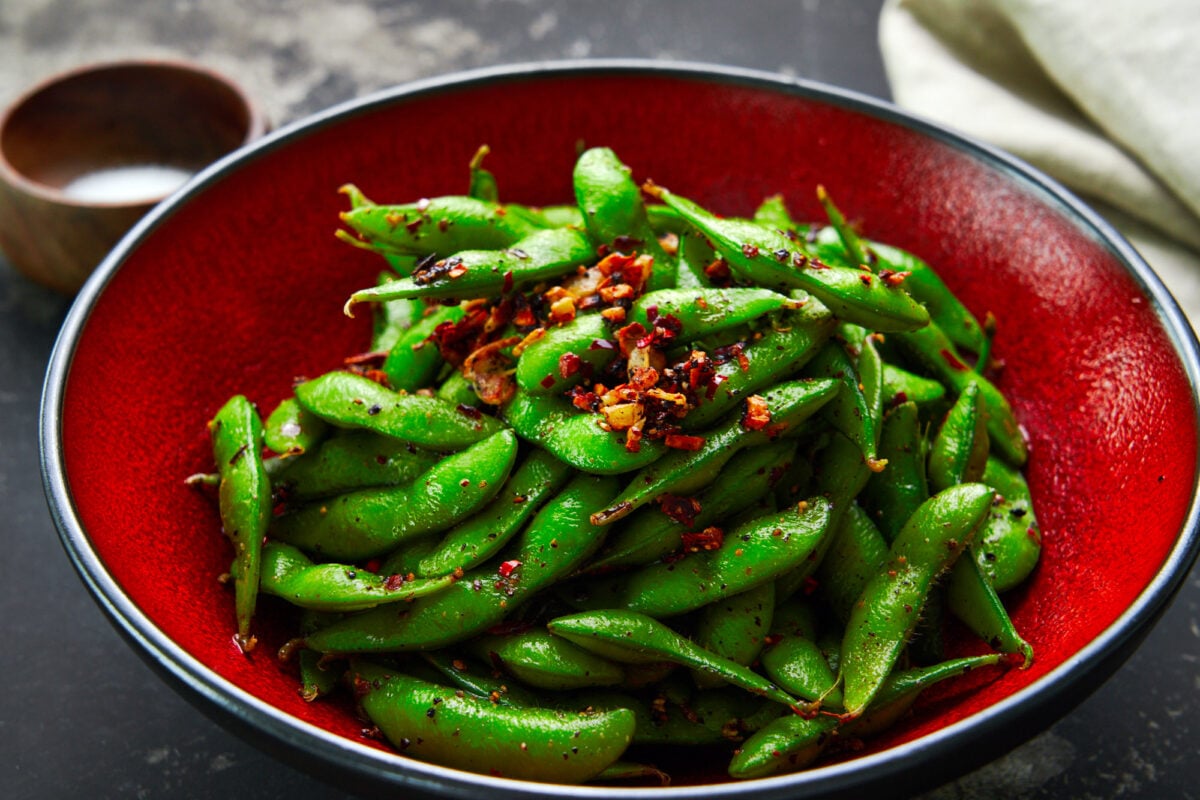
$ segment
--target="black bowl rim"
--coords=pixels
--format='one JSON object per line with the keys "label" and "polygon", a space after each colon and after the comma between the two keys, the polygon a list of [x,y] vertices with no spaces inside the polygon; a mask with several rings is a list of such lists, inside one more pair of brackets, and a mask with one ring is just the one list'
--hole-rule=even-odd
{"label": "black bowl rim", "polygon": [[1153,305],[1188,376],[1198,416],[1197,387],[1200,383],[1200,344],[1181,309],[1154,271],[1114,228],[1058,182],[1007,153],[901,109],[885,101],[816,81],[715,64],[627,59],[598,59],[524,63],[465,71],[407,83],[343,103],[283,127],[212,164],[145,216],[110,253],[81,289],[61,329],[47,368],[41,406],[40,443],[42,477],[47,500],[64,548],[87,588],[118,629],[141,648],[144,656],[206,703],[211,703],[236,722],[334,770],[363,778],[372,784],[467,798],[485,790],[507,798],[707,798],[752,794],[764,800],[798,795],[823,795],[876,785],[923,767],[950,777],[1000,753],[1065,713],[1120,665],[1169,604],[1200,552],[1200,506],[1194,489],[1185,524],[1160,570],[1132,604],[1113,624],[1063,664],[995,705],[897,748],[801,772],[741,783],[655,788],[554,785],[477,775],[405,758],[345,739],[285,713],[223,679],[175,644],[134,605],[105,569],[77,515],[66,478],[61,439],[62,401],[72,359],[91,311],[122,263],[156,227],[187,204],[190,195],[288,142],[355,115],[416,97],[503,82],[591,76],[667,77],[754,87],[828,103],[905,127],[979,159],[1060,210],[1119,259]]}

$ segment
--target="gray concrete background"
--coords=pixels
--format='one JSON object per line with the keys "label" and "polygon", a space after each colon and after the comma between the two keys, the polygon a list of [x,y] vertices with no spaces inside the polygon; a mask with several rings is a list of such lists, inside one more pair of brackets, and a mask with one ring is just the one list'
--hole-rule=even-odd
{"label": "gray concrete background", "polygon": [[[455,0],[422,2],[262,0],[0,0],[0,102],[7,103],[28,85],[54,72],[93,60],[148,56],[190,57],[242,81],[278,125],[388,85],[466,68],[543,59],[630,56],[719,62],[803,76],[887,98],[888,92],[874,35],[880,0],[573,2],[566,0]],[[0,537],[0,616],[7,641],[0,651],[0,795],[10,798],[340,798],[343,792],[305,776],[212,724],[155,677],[118,638],[90,599],[64,556],[45,507],[37,467],[37,407],[44,364],[69,302],[24,280],[0,257]],[[1113,680],[1058,724],[987,767],[931,792],[925,800],[984,800],[988,798],[1200,798],[1200,759],[1196,738],[1200,707],[1200,584],[1194,574],[1163,622]]]}

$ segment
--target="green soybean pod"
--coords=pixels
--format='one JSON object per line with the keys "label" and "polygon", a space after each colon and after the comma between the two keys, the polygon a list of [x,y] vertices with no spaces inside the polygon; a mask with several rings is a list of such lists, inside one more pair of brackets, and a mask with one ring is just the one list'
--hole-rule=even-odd
{"label": "green soybean pod", "polygon": [[422,651],[419,657],[441,675],[431,682],[452,685],[476,696],[489,699],[493,703],[523,707],[544,706],[541,695],[519,684],[509,676],[498,675],[491,665],[485,665],[480,662],[452,655],[446,650]]}
{"label": "green soybean pod", "polygon": [[997,498],[972,551],[981,570],[999,593],[1013,588],[1025,580],[1039,561],[1041,549],[1041,534],[1035,515],[1029,487],[1021,473],[998,458],[991,457],[987,461],[982,480],[997,491]]}
{"label": "green soybean pod", "polygon": [[565,399],[551,395],[537,395],[519,390],[501,409],[502,416],[521,438],[550,452],[576,469],[595,475],[614,475],[639,469],[663,456],[668,450],[661,442],[642,440],[636,450],[629,450],[625,437],[600,427],[601,415],[577,410]]}
{"label": "green soybean pod", "polygon": [[643,614],[621,610],[601,610],[555,618],[546,624],[552,634],[563,637],[592,652],[615,661],[633,663],[668,661],[714,674],[733,685],[798,711],[807,707],[758,674],[746,667],[707,651],[663,624]]}
{"label": "green soybean pod", "polygon": [[817,581],[822,597],[835,617],[844,624],[850,617],[853,607],[866,585],[879,570],[888,557],[888,542],[858,503],[853,503],[846,511],[834,531],[832,541],[816,573]]}
{"label": "green soybean pod", "polygon": [[302,650],[297,657],[301,684],[299,693],[304,702],[312,702],[335,691],[341,680],[341,670],[333,668],[327,664],[323,664],[321,654],[307,650]]}
{"label": "green soybean pod", "polygon": [[675,261],[662,248],[650,223],[640,188],[632,179],[629,169],[609,147],[593,147],[580,154],[573,171],[573,183],[576,200],[588,231],[597,242],[623,252],[641,252],[653,257],[654,263],[646,286],[651,290],[674,286]]}
{"label": "green soybean pod", "polygon": [[735,753],[728,767],[728,774],[735,779],[747,779],[762,778],[781,773],[798,771],[812,765],[834,736],[839,723],[835,717],[819,716],[810,719],[794,714],[774,720],[752,735]]}
{"label": "green soybean pod", "polygon": [[700,403],[687,414],[682,423],[686,430],[695,431],[715,423],[746,397],[797,374],[834,332],[837,323],[819,303],[809,301],[802,308],[785,313],[768,329],[746,347],[740,356],[716,367],[716,386],[703,396]]}
{"label": "green soybean pod", "polygon": [[910,401],[922,407],[927,407],[939,402],[945,397],[946,389],[941,382],[920,376],[893,364],[884,362],[882,366],[883,406],[889,408]]}
{"label": "green soybean pod", "polygon": [[571,595],[572,601],[587,609],[624,609],[663,618],[685,613],[768,582],[795,568],[811,557],[827,534],[830,522],[830,503],[817,496],[797,507],[791,506],[780,512],[756,518],[726,533],[717,549],[690,554],[677,561],[650,565],[613,578],[596,578],[582,582]]}
{"label": "green soybean pod", "polygon": [[986,413],[977,384],[970,384],[965,387],[948,412],[931,445],[928,460],[928,477],[932,490],[937,491],[958,483],[974,482],[981,479],[988,458],[989,438],[986,426]]}
{"label": "green soybean pod", "polygon": [[295,390],[297,399],[304,408],[334,425],[346,428],[361,428],[435,450],[459,450],[493,435],[503,427],[493,418],[440,399],[394,392],[365,377],[346,372],[331,372],[298,385]]}
{"label": "green soybean pod", "polygon": [[453,370],[444,380],[435,393],[436,397],[454,405],[474,408],[479,405],[480,399],[471,381],[464,376],[460,370]]}
{"label": "green soybean pod", "polygon": [[912,514],[930,495],[927,474],[926,442],[923,435],[919,409],[914,402],[905,402],[890,410],[884,417],[878,455],[887,461],[887,467],[881,472],[871,476],[861,493],[860,502],[889,543],[893,540]]}
{"label": "green soybean pod", "polygon": [[324,558],[357,561],[383,555],[405,541],[445,530],[476,512],[495,496],[507,478],[516,458],[517,446],[514,433],[505,430],[438,462],[408,486],[359,490],[309,504],[274,519],[270,527],[272,537]]}
{"label": "green soybean pod", "polygon": [[624,517],[636,509],[666,494],[688,494],[702,489],[713,481],[727,462],[744,447],[766,444],[776,437],[795,430],[800,424],[835,399],[839,391],[838,383],[830,379],[781,383],[768,391],[764,399],[771,414],[771,428],[747,428],[743,422],[744,415],[735,413],[719,426],[702,434],[703,442],[697,450],[674,450],[638,472],[630,481],[625,491],[607,508],[598,511],[591,517],[595,524],[604,525]]}
{"label": "green soybean pod", "polygon": [[450,529],[441,541],[421,556],[415,569],[417,575],[427,577],[454,573],[456,569],[470,570],[501,550],[546,501],[572,477],[574,471],[545,451],[535,449],[526,455],[491,502],[475,515]]}
{"label": "green soybean pod", "polygon": [[840,319],[882,332],[910,330],[926,325],[929,320],[929,313],[899,286],[869,272],[857,269],[813,264],[802,243],[779,232],[748,221],[718,218],[693,202],[656,186],[663,201],[674,208],[709,239],[739,277],[760,286],[779,290],[802,289],[816,297]]}
{"label": "green soybean pod", "polygon": [[950,611],[992,647],[1000,652],[1021,654],[1025,668],[1031,665],[1034,655],[1033,648],[1018,632],[996,591],[982,572],[974,558],[969,555],[958,560],[952,568],[947,586],[947,604]]}
{"label": "green soybean pod", "polygon": [[862,714],[894,667],[901,651],[908,642],[934,580],[952,566],[959,555],[966,550],[991,505],[992,490],[983,484],[961,484],[944,490],[926,501],[907,522],[891,546],[888,561],[864,589],[848,621],[841,650],[841,661],[846,717],[853,718]]}
{"label": "green soybean pod", "polygon": [[555,691],[561,691],[596,686],[613,686],[623,682],[625,675],[621,665],[596,655],[560,637],[551,636],[546,630],[536,629],[510,634],[486,635],[470,641],[465,646],[469,651],[503,669],[528,686]]}
{"label": "green soybean pod", "polygon": [[596,259],[595,244],[585,232],[572,228],[539,229],[502,250],[460,249],[450,256],[418,269],[409,277],[355,291],[345,303],[344,311],[350,317],[356,304],[409,298],[461,300],[484,297],[498,297],[514,289],[569,274]]}
{"label": "green soybean pod", "polygon": [[411,677],[370,663],[356,662],[350,669],[363,711],[402,754],[453,768],[523,780],[570,784],[588,780],[619,758],[631,742],[635,721],[633,712],[624,709],[589,713],[569,713],[547,709],[506,706]]}
{"label": "green soybean pod", "polygon": [[[370,352],[386,352],[391,348],[404,332],[408,330],[416,321],[420,320],[427,307],[424,303],[415,299],[404,299],[376,304],[372,320],[372,332]],[[397,275],[389,272],[382,272],[375,283],[380,284],[396,279]],[[410,267],[407,272],[399,273],[403,275],[412,271]]]}
{"label": "green soybean pod", "polygon": [[963,675],[974,670],[1000,664],[1000,657],[996,653],[948,660],[926,666],[899,670],[888,676],[872,703],[863,715],[847,726],[849,732],[856,736],[869,736],[877,734],[893,724],[910,709],[921,692],[942,681]]}
{"label": "green soybean pod", "polygon": [[733,518],[741,512],[753,506],[770,491],[776,478],[776,470],[784,469],[795,455],[798,443],[794,440],[783,440],[769,444],[743,449],[733,456],[710,485],[695,496],[701,509],[689,524],[672,518],[657,508],[643,507],[616,525],[599,554],[587,567],[588,573],[601,573],[617,568],[645,566],[679,551],[682,546],[682,536],[691,531],[702,530],[710,524]]}
{"label": "green soybean pod", "polygon": [[263,434],[261,419],[252,403],[244,395],[234,395],[222,406],[209,424],[214,459],[219,474],[218,501],[222,529],[235,549],[234,575],[237,628],[236,641],[245,652],[251,650],[256,642],[249,630],[256,607],[261,567],[261,551],[271,512],[270,483],[262,460]]}
{"label": "green soybean pod", "polygon": [[761,654],[760,665],[764,674],[789,693],[807,700],[821,703],[822,707],[841,707],[842,699],[840,691],[837,687],[838,677],[830,667],[825,655],[816,642],[818,633],[815,609],[805,600],[792,598],[776,607],[770,634],[772,642]]}
{"label": "green soybean pod", "polygon": [[344,612],[361,610],[387,603],[405,602],[444,590],[453,583],[453,576],[431,579],[406,580],[403,576],[375,574],[352,565],[331,563],[315,564],[297,548],[280,542],[269,541],[263,546],[260,588],[263,593],[279,597],[296,606],[317,611]]}
{"label": "green soybean pod", "polygon": [[398,338],[389,350],[381,368],[393,390],[410,392],[431,386],[444,363],[442,356],[436,344],[428,339],[441,323],[453,323],[461,320],[465,313],[461,306],[444,306],[423,314],[405,331]]}
{"label": "green soybean pod", "polygon": [[[775,600],[774,584],[769,582],[744,592],[708,605],[698,611],[692,638],[699,645],[707,650],[737,663],[748,666],[754,662],[763,648],[772,623]],[[703,689],[716,688],[724,683],[723,679],[708,672],[694,672],[693,677],[697,686]]]}
{"label": "green soybean pod", "polygon": [[545,334],[527,345],[517,361],[515,377],[518,385],[524,391],[535,394],[561,393],[612,361],[617,356],[616,345],[611,341],[612,333],[601,314],[579,314],[570,322],[546,330]]}
{"label": "green soybean pod", "polygon": [[587,518],[595,507],[610,500],[618,486],[612,478],[578,475],[553,497],[499,557],[501,565],[490,563],[467,573],[444,593],[417,600],[400,608],[382,607],[347,617],[306,637],[304,645],[317,651],[342,653],[415,651],[441,648],[473,637],[504,620],[531,596],[575,572],[600,545],[602,538]]}
{"label": "green soybean pod", "polygon": [[275,408],[264,423],[264,443],[273,452],[291,457],[302,454],[318,445],[328,432],[328,426],[325,421],[307,411],[293,398],[285,398]]}
{"label": "green soybean pod", "polygon": [[645,293],[634,302],[627,315],[627,324],[638,323],[649,330],[661,319],[671,319],[671,324],[678,327],[677,339],[685,342],[740,326],[782,309],[800,307],[803,303],[771,290],[756,288],[719,288],[709,289],[681,288],[657,290]]}
{"label": "green soybean pod", "polygon": [[509,214],[501,204],[463,196],[446,196],[400,205],[359,204],[339,217],[360,241],[374,249],[420,255],[452,253],[468,249],[490,249],[507,247],[537,230],[537,226],[520,214]]}
{"label": "green soybean pod", "polygon": [[410,443],[365,430],[338,430],[315,449],[293,458],[282,459],[278,467],[271,475],[273,488],[289,501],[303,501],[332,496],[359,489],[404,485],[429,469],[442,458],[441,454],[415,447]]}
{"label": "green soybean pod", "polygon": [[961,393],[968,385],[977,384],[987,415],[987,428],[992,446],[998,455],[1014,466],[1020,467],[1025,463],[1028,453],[1028,444],[1009,403],[1002,393],[991,381],[973,370],[962,359],[955,346],[935,322],[920,329],[893,334],[887,341],[897,343],[902,351],[930,375],[945,383],[956,394]]}

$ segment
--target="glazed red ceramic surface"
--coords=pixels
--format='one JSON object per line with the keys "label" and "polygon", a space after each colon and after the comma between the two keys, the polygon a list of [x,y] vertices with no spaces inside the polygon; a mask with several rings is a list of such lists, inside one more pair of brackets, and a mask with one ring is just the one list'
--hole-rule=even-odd
{"label": "glazed red ceramic surface", "polygon": [[261,647],[247,658],[234,645],[232,592],[217,581],[232,557],[209,497],[184,485],[185,476],[212,468],[206,422],[229,395],[242,392],[269,412],[300,376],[315,376],[367,347],[369,321],[344,317],[341,306],[352,290],[372,284],[382,262],[335,239],[339,212],[348,206],[338,187],[351,181],[378,202],[465,192],[468,159],[485,142],[504,200],[537,204],[572,201],[571,172],[579,144],[612,146],[633,172],[729,215],[748,215],[765,195],[782,192],[798,217],[819,218],[814,189],[821,182],[869,236],[912,250],[933,264],[977,316],[992,312],[999,323],[994,354],[1005,363],[998,383],[1011,399],[1032,443],[1028,471],[1044,543],[1041,565],[1012,599],[1016,624],[1037,651],[1030,670],[1008,669],[940,691],[866,753],[911,741],[999,702],[1053,672],[1113,625],[1157,574],[1188,521],[1197,474],[1196,400],[1176,341],[1145,289],[1097,232],[1066,214],[1058,197],[958,143],[865,112],[858,104],[746,79],[705,79],[685,72],[596,72],[493,78],[380,100],[278,136],[196,189],[139,238],[97,297],[75,347],[60,405],[62,456],[75,512],[97,556],[137,609],[183,650],[238,688],[287,713],[362,744],[361,725],[340,703],[303,703],[294,675],[273,656],[286,634],[286,614],[269,599],[262,602]]}

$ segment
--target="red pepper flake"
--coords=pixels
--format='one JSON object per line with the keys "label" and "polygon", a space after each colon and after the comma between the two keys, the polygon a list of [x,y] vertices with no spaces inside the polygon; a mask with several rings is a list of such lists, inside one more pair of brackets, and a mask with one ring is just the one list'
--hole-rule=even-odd
{"label": "red pepper flake", "polygon": [[374,573],[378,572],[382,564],[381,560],[377,558],[368,560],[364,565],[364,570]]}
{"label": "red pepper flake", "polygon": [[643,435],[642,428],[635,424],[627,429],[626,434],[626,440],[625,447],[628,452],[635,453],[640,452],[642,435]]}
{"label": "red pepper flake", "polygon": [[502,285],[502,293],[507,294],[511,292],[513,288],[514,279],[513,278],[513,274],[511,270],[505,272]]}
{"label": "red pepper flake", "polygon": [[379,350],[356,354],[345,358],[342,362],[347,366],[357,366],[367,364],[381,365],[388,355],[388,350]]}
{"label": "red pepper flake", "polygon": [[704,268],[705,275],[711,279],[718,280],[728,279],[731,273],[727,262],[723,259],[716,259]]}
{"label": "red pepper flake", "polygon": [[759,395],[752,395],[746,399],[746,410],[741,422],[745,429],[754,431],[761,430],[771,422],[771,413],[766,399]]}
{"label": "red pepper flake", "polygon": [[900,286],[911,273],[911,271],[896,271],[886,269],[879,271],[879,277],[887,286],[894,287]]}
{"label": "red pepper flake", "polygon": [[706,399],[713,400],[719,387],[727,380],[726,376],[714,374],[708,382],[706,392]]}
{"label": "red pepper flake", "polygon": [[569,378],[579,372],[584,362],[579,356],[572,352],[566,352],[561,355],[558,361],[558,371],[560,376],[564,379]]}
{"label": "red pepper flake", "polygon": [[748,357],[745,353],[743,348],[739,345],[735,351],[734,355],[738,362],[741,371],[746,372],[750,370],[750,363]]}
{"label": "red pepper flake", "polygon": [[509,560],[500,564],[498,568],[498,574],[503,578],[507,578],[511,576],[514,571],[522,565],[522,562],[518,560]]}
{"label": "red pepper flake", "polygon": [[744,243],[741,248],[742,255],[748,258],[753,258],[757,257],[759,253],[759,249],[757,246],[750,243]]}
{"label": "red pepper flake", "polygon": [[944,361],[953,369],[957,371],[964,371],[970,368],[964,363],[948,348],[944,348],[940,350],[940,354]]}
{"label": "red pepper flake", "polygon": [[548,374],[538,383],[544,388],[549,389],[553,387],[556,381],[552,374]]}
{"label": "red pepper flake", "polygon": [[697,451],[702,448],[705,442],[705,438],[700,436],[677,434],[668,434],[664,439],[664,444],[669,448],[687,451]]}
{"label": "red pepper flake", "polygon": [[612,341],[601,339],[594,339],[589,345],[589,350],[606,350],[610,351],[616,349],[616,345]]}
{"label": "red pepper flake", "polygon": [[716,550],[722,545],[724,538],[724,533],[721,528],[714,526],[708,526],[701,531],[682,534],[681,538],[684,550],[691,553]]}
{"label": "red pepper flake", "polygon": [[604,256],[596,265],[597,270],[603,275],[610,276],[618,272],[623,272],[627,266],[631,265],[634,260],[634,256],[622,253],[614,252]]}
{"label": "red pepper flake", "polygon": [[860,281],[866,286],[870,287],[872,284],[872,274],[863,272],[859,277]]}
{"label": "red pepper flake", "polygon": [[660,496],[658,500],[660,508],[671,519],[681,524],[689,527],[694,524],[695,517],[701,510],[701,504],[693,497],[680,496],[667,493]]}
{"label": "red pepper flake", "polygon": [[468,268],[460,263],[454,265],[449,269],[447,274],[450,279],[457,279],[464,275],[468,272]]}
{"label": "red pepper flake", "polygon": [[479,420],[482,416],[481,410],[473,406],[461,403],[459,403],[456,407],[457,412],[473,420]]}
{"label": "red pepper flake", "polygon": [[384,582],[384,589],[389,592],[396,591],[400,589],[406,582],[415,579],[415,575],[411,575],[407,576],[399,574],[392,574],[387,577]]}

